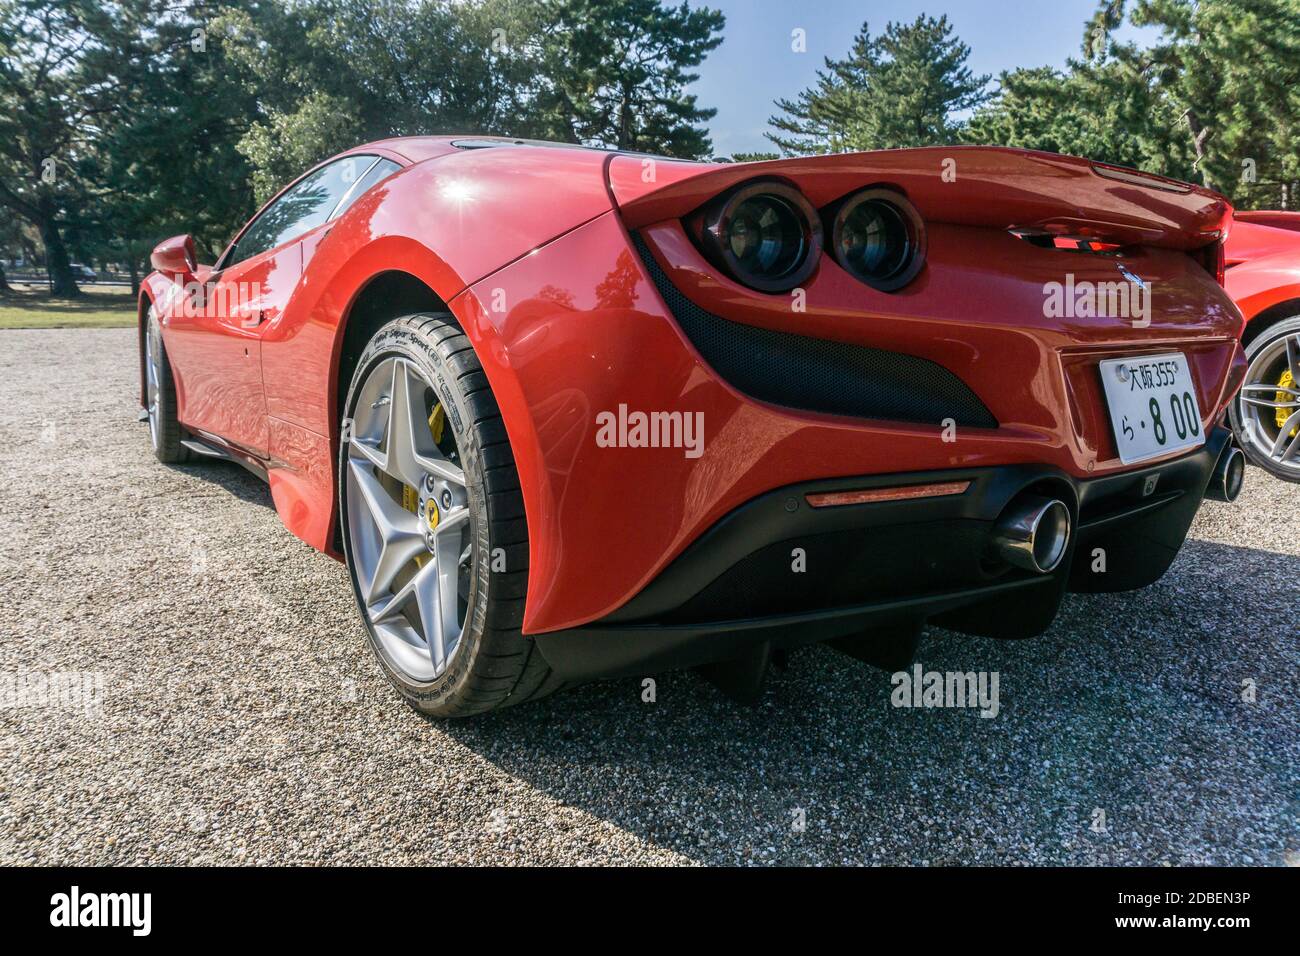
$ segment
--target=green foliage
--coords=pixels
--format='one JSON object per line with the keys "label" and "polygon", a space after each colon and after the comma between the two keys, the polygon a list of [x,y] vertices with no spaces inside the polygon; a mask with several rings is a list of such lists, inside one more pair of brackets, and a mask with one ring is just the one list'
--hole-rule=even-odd
{"label": "green foliage", "polygon": [[506,120],[517,111],[520,80],[514,59],[501,54],[501,44],[515,22],[515,4],[496,0],[471,4],[406,0],[326,0],[320,3],[272,2],[227,9],[215,24],[228,57],[258,109],[239,146],[253,168],[254,190],[260,202],[311,165],[357,143],[390,136],[454,132],[507,133]]}
{"label": "green foliage", "polygon": [[[721,41],[722,16],[710,10],[665,6],[658,0],[275,0],[199,0],[182,5],[160,0],[0,0],[0,209],[38,230],[60,294],[77,295],[69,254],[142,266],[152,245],[167,235],[190,231],[208,256],[215,255],[255,206],[312,164],[359,142],[397,135],[456,133],[528,136],[697,156],[707,155],[710,144],[702,123],[713,115],[683,91],[696,77],[688,71]],[[51,161],[54,180],[41,179]]]}
{"label": "green foliage", "polygon": [[[142,270],[151,246],[165,236],[190,231],[208,257],[216,254],[258,203],[308,167],[350,145],[387,136],[446,133],[534,137],[703,159],[711,152],[706,123],[715,115],[687,92],[701,61],[721,43],[724,18],[718,11],[672,0],[190,0],[0,0],[0,255],[41,242],[59,295],[77,295],[70,260],[124,261]],[[1300,0],[1101,0],[1067,69],[1027,68],[1003,73],[994,99],[967,66],[969,52],[944,17],[889,24],[876,36],[864,24],[843,59],[827,59],[813,86],[777,104],[768,137],[785,156],[973,141],[1073,153],[1210,184],[1240,203],[1274,205],[1300,181]],[[1117,31],[1126,23],[1154,30],[1150,43],[1120,42]],[[737,153],[731,161],[771,160],[777,153]]]}
{"label": "green foliage", "polygon": [[[1082,61],[1070,61],[1068,73],[1029,69],[1003,74],[999,98],[975,116],[966,135],[969,140],[1074,153],[1205,183],[1240,203],[1276,205],[1281,198],[1280,185],[1300,179],[1300,0],[1103,0],[1085,29]],[[1127,20],[1135,26],[1158,29],[1158,39],[1149,46],[1117,42],[1114,32]]]}
{"label": "green foliage", "polygon": [[970,49],[955,36],[945,15],[937,19],[922,15],[910,24],[887,23],[884,33],[874,38],[865,22],[845,60],[826,59],[815,86],[800,93],[795,100],[781,99],[776,104],[783,113],[768,120],[776,131],[766,136],[787,155],[796,155],[946,144],[956,139],[961,127],[952,115],[979,106],[988,97],[984,90],[991,77],[973,75],[966,65]]}
{"label": "green foliage", "polygon": [[659,0],[480,0],[474,4],[441,0],[327,0],[323,2],[268,2],[226,11],[217,23],[227,53],[260,108],[239,147],[253,168],[254,193],[262,201],[305,168],[349,145],[390,136],[448,133],[523,136],[695,157],[709,154],[709,139],[699,124],[713,116],[683,90],[697,77],[688,71],[721,42],[722,15],[706,9],[665,8]]}
{"label": "green foliage", "polygon": [[722,42],[723,14],[707,8],[666,7],[658,0],[553,0],[541,6],[535,46],[542,82],[534,99],[540,116],[555,124],[548,132],[567,141],[688,158],[708,157],[711,144],[707,133],[697,125],[711,118],[716,110],[700,108],[685,88],[699,77],[689,71]]}
{"label": "green foliage", "polygon": [[41,233],[58,295],[77,295],[62,229],[85,227],[80,215],[87,200],[101,187],[95,176],[95,141],[129,75],[113,63],[118,58],[128,65],[139,50],[132,37],[139,25],[139,11],[129,4],[101,4],[84,0],[0,0],[0,202],[11,215],[23,218]]}
{"label": "green foliage", "polygon": [[124,258],[139,267],[153,241],[171,232],[212,230],[227,233],[247,202],[247,169],[233,147],[237,137],[230,117],[246,110],[226,80],[230,70],[203,47],[201,29],[209,10],[201,3],[175,10],[164,0],[0,0],[0,204],[39,231],[57,295],[76,295],[78,290],[68,265],[71,248],[80,258]]}
{"label": "green foliage", "polygon": [[1243,173],[1253,165],[1256,178],[1284,181],[1300,178],[1300,153],[1296,149],[1300,125],[1300,3],[1295,0],[1162,0],[1110,0],[1100,8],[1092,26],[1098,35],[1103,27],[1113,30],[1127,12],[1133,25],[1159,28],[1161,38],[1149,48],[1112,42],[1105,50],[1095,50],[1093,55],[1110,57],[1133,83],[1149,76],[1164,90],[1184,121],[1184,135],[1190,144],[1204,183],[1234,196],[1244,193]]}
{"label": "green foliage", "polygon": [[237,147],[253,167],[252,182],[255,205],[261,206],[285,184],[344,146],[354,144],[369,138],[347,102],[326,93],[309,93],[295,112],[285,113],[271,108],[265,121],[254,122]]}
{"label": "green foliage", "polygon": [[1184,179],[1194,175],[1190,146],[1179,132],[1179,113],[1163,89],[1149,83],[1133,83],[1115,64],[1075,64],[1068,74],[1046,68],[1024,69],[1002,74],[998,99],[974,115],[962,136],[967,143],[992,144],[1070,154]]}
{"label": "green foliage", "polygon": [[255,101],[236,81],[237,69],[225,54],[221,36],[212,29],[217,5],[200,3],[176,10],[165,4],[147,4],[168,9],[140,32],[146,48],[95,146],[99,175],[106,188],[92,208],[99,219],[100,257],[127,260],[135,271],[143,268],[154,243],[177,233],[193,233],[200,250],[213,257],[247,217],[252,198],[249,183],[250,167],[236,148],[244,131],[243,119],[255,110]]}
{"label": "green foliage", "polygon": [[721,161],[726,161],[735,163],[768,161],[775,160],[780,158],[780,154],[773,152],[737,152],[728,158],[720,158]]}

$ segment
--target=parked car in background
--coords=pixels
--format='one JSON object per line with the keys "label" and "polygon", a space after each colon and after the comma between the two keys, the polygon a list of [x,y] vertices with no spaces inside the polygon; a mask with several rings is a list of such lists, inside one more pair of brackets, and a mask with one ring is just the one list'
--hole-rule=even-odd
{"label": "parked car in background", "polygon": [[1244,384],[1230,410],[1235,437],[1250,461],[1278,477],[1300,483],[1300,212],[1276,211],[1236,211],[1226,246],[1226,289],[1245,316],[1243,339],[1248,365]]}
{"label": "parked car in background", "polygon": [[97,281],[98,275],[92,267],[79,263],[71,263],[70,267],[75,277],[79,281]]}

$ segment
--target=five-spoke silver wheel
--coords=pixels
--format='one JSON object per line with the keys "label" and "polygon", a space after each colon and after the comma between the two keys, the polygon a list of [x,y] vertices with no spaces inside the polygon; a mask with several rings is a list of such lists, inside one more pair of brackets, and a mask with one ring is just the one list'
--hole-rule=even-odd
{"label": "five-spoke silver wheel", "polygon": [[432,682],[446,670],[461,642],[473,598],[473,524],[466,482],[450,425],[429,381],[413,362],[392,355],[373,365],[360,386],[346,437],[345,471],[348,543],[361,606],[390,663],[414,683]]}
{"label": "five-spoke silver wheel", "polygon": [[1280,334],[1271,334],[1272,330],[1263,332],[1258,345],[1252,343],[1248,370],[1237,401],[1234,418],[1238,440],[1251,459],[1282,477],[1300,480],[1300,331],[1291,328],[1295,321],[1283,323]]}
{"label": "five-spoke silver wheel", "polygon": [[449,312],[400,315],[374,330],[355,360],[345,350],[349,386],[342,410],[337,473],[343,553],[366,634],[386,678],[420,713],[439,718],[467,717],[538,697],[564,686],[533,641],[522,633],[529,572],[529,550],[523,488],[500,410],[474,346]]}

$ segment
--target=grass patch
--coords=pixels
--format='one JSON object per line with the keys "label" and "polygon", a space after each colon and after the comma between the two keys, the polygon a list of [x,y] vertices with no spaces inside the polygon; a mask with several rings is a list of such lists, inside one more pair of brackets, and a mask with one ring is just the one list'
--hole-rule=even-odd
{"label": "grass patch", "polygon": [[47,292],[16,292],[12,294],[0,294],[0,329],[71,328],[104,327],[130,327],[136,323],[136,301],[128,288],[102,287],[98,290],[85,292],[82,297],[75,299],[51,299]]}

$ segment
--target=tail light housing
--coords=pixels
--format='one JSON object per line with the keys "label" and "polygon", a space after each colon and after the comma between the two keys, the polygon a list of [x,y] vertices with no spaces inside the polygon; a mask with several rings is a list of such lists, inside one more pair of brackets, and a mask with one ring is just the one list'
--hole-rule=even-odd
{"label": "tail light housing", "polygon": [[925,245],[924,223],[912,205],[900,193],[873,187],[851,195],[836,207],[831,218],[832,250],[837,262],[855,278],[879,291],[892,292],[908,284],[917,274],[924,263]]}
{"label": "tail light housing", "polygon": [[816,270],[822,247],[822,224],[814,208],[799,191],[781,182],[760,180],[726,193],[710,204],[704,211],[701,236],[704,252],[714,263],[739,282],[762,293],[785,293],[803,283]]}

